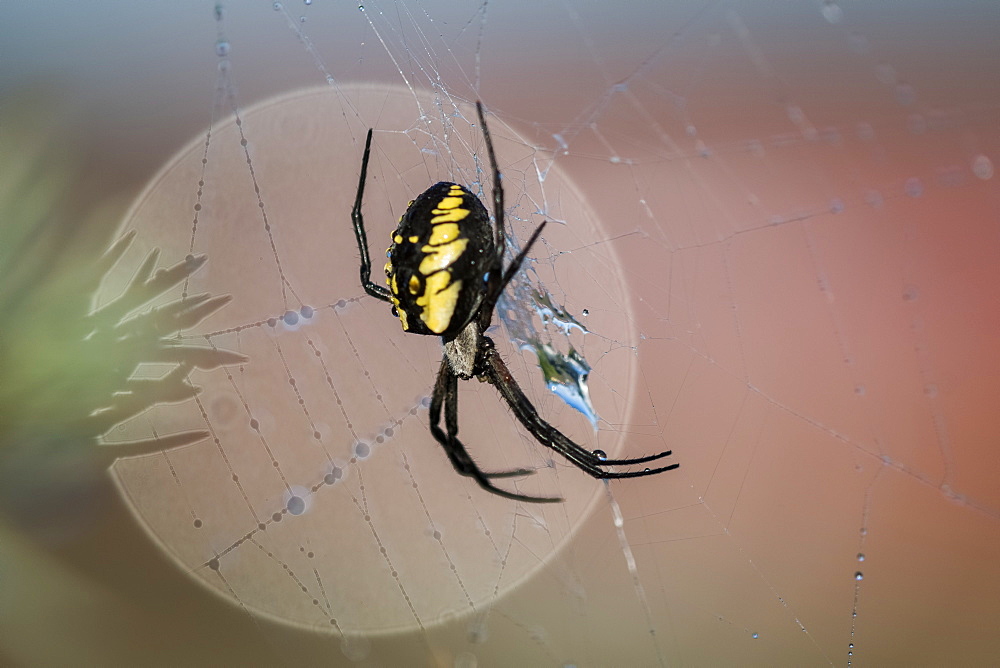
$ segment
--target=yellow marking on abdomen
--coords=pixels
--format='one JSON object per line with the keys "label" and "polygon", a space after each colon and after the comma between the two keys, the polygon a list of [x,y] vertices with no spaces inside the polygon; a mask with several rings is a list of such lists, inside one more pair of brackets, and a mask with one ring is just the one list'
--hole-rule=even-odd
{"label": "yellow marking on abdomen", "polygon": [[431,236],[428,242],[431,245],[440,245],[457,238],[459,234],[459,226],[453,222],[437,224],[432,228]]}
{"label": "yellow marking on abdomen", "polygon": [[423,305],[421,318],[430,330],[436,333],[442,333],[448,328],[456,305],[462,282],[458,280],[449,283],[451,276],[448,271],[440,271],[429,276],[426,281],[425,292],[417,301],[418,305]]}
{"label": "yellow marking on abdomen", "polygon": [[469,209],[456,208],[454,209],[437,209],[431,210],[435,217],[432,217],[430,223],[435,224],[453,222],[457,222],[462,220],[467,217],[470,213]]}
{"label": "yellow marking on abdomen", "polygon": [[405,311],[401,307],[401,303],[397,297],[397,280],[395,275],[393,275],[386,280],[390,288],[390,294],[391,302],[395,308],[395,313],[398,317],[404,331],[408,331],[409,327]]}
{"label": "yellow marking on abdomen", "polygon": [[459,193],[459,196],[454,196],[454,192],[450,192],[449,195],[441,200],[436,207],[435,212],[440,209],[448,210],[457,208],[462,204],[463,198]]}
{"label": "yellow marking on abdomen", "polygon": [[428,276],[448,267],[464,252],[468,243],[468,239],[457,239],[449,243],[438,246],[425,245],[421,249],[426,255],[421,262],[418,270],[423,276]]}

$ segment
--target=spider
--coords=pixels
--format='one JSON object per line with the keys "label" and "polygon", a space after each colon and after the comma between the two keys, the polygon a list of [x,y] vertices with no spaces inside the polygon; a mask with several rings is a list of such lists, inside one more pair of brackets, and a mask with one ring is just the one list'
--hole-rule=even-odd
{"label": "spider", "polygon": [[[462,185],[440,181],[411,201],[392,235],[385,266],[388,287],[373,283],[362,205],[373,132],[368,131],[352,219],[360,253],[360,277],[363,288],[372,297],[392,304],[392,314],[398,317],[405,332],[442,337],[444,352],[429,405],[430,431],[446,453],[457,472],[473,478],[484,490],[503,497],[526,502],[560,502],[562,498],[529,496],[508,491],[494,485],[492,480],[530,475],[530,468],[484,473],[473,460],[458,436],[458,380],[480,379],[495,386],[516,417],[538,442],[552,449],[596,479],[636,478],[678,468],[678,464],[643,470],[620,472],[603,470],[604,466],[639,465],[671,455],[670,451],[634,459],[607,459],[601,451],[589,452],[540,417],[511,374],[485,331],[490,327],[495,305],[547,223],[541,223],[511,263],[504,267],[504,193],[495,153],[480,101],[476,106],[492,170],[494,221],[491,229],[489,213],[481,201]],[[439,425],[443,406],[445,430]]]}

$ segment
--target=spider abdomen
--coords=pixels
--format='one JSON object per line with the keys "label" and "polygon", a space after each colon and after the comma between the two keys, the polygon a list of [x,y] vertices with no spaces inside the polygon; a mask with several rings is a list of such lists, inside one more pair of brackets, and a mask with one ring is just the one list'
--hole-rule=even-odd
{"label": "spider abdomen", "polygon": [[497,260],[488,212],[477,197],[464,187],[453,183],[441,182],[432,186],[410,203],[393,234],[385,270],[395,314],[399,317],[404,331],[450,338],[461,332],[479,308],[484,292],[484,278]]}

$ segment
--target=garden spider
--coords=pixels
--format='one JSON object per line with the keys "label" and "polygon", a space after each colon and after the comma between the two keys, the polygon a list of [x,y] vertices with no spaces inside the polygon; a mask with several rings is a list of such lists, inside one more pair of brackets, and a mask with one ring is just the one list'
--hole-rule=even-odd
{"label": "garden spider", "polygon": [[[483,473],[458,438],[458,380],[476,378],[494,385],[522,425],[542,444],[556,451],[585,472],[598,479],[642,477],[677,468],[678,464],[651,469],[621,472],[605,471],[602,466],[638,465],[670,456],[670,451],[640,458],[612,460],[578,445],[540,417],[503,362],[491,338],[484,333],[491,325],[494,308],[503,290],[512,279],[546,223],[537,228],[521,251],[505,269],[504,194],[497,162],[481,103],[477,101],[477,111],[492,169],[494,221],[491,231],[489,214],[481,201],[462,185],[446,182],[436,183],[409,204],[392,236],[385,267],[388,288],[371,282],[371,264],[362,213],[362,204],[373,131],[368,132],[352,219],[359,248],[361,284],[369,295],[392,304],[392,313],[398,317],[405,332],[442,337],[444,352],[429,407],[431,433],[444,449],[457,473],[474,478],[484,490],[510,499],[532,502],[560,502],[558,497],[536,497],[513,493],[494,486],[491,480],[532,474],[530,468]],[[446,432],[439,426],[443,404]]]}

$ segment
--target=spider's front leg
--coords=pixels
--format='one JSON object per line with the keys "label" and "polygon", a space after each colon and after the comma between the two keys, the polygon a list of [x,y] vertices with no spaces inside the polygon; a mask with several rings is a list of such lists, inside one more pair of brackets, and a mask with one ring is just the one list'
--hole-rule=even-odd
{"label": "spider's front leg", "polygon": [[484,378],[496,387],[523,426],[531,433],[538,442],[560,453],[580,469],[597,479],[614,479],[646,476],[678,468],[679,464],[673,464],[659,468],[620,472],[607,471],[600,467],[611,465],[635,465],[657,460],[670,455],[671,450],[653,455],[630,459],[603,459],[577,444],[539,416],[535,408],[524,394],[497,352],[491,338],[483,336],[481,357],[477,367],[477,375]]}
{"label": "spider's front leg", "polygon": [[360,254],[360,280],[362,286],[368,294],[382,301],[391,302],[391,294],[387,287],[373,283],[370,278],[371,272],[371,263],[362,210],[363,197],[370,155],[373,130],[369,129],[367,135],[358,188],[354,205],[352,209],[352,219]]}
{"label": "spider's front leg", "polygon": [[[452,371],[445,357],[439,370],[429,408],[430,430],[435,439],[441,444],[456,471],[462,475],[474,478],[482,488],[494,494],[515,500],[531,502],[560,502],[562,498],[544,497],[535,497],[508,492],[495,486],[490,482],[490,478],[503,478],[525,476],[535,472],[529,469],[517,469],[499,472],[483,472],[473,460],[462,443],[457,439],[458,427],[457,404],[458,393],[457,388],[458,377]],[[444,404],[446,433],[440,427],[442,404]]]}

